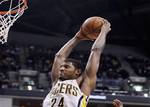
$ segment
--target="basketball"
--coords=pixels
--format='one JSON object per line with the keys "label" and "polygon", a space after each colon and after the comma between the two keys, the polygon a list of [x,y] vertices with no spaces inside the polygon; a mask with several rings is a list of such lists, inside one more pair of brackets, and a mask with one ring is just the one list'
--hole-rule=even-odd
{"label": "basketball", "polygon": [[95,40],[98,36],[100,34],[101,28],[103,24],[102,18],[100,17],[98,17],[94,16],[96,17],[91,17],[85,20],[80,29],[81,33],[87,38],[91,40]]}

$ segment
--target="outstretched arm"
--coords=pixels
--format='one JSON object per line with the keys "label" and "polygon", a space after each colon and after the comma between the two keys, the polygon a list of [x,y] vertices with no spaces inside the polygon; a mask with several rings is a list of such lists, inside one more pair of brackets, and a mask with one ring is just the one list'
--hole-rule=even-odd
{"label": "outstretched arm", "polygon": [[111,30],[110,28],[110,24],[107,20],[103,19],[104,21],[104,23],[101,29],[101,32],[98,37],[95,41],[91,49],[91,53],[88,60],[85,70],[85,73],[83,75],[84,80],[83,81],[81,89],[84,94],[89,95],[95,88],[97,76],[96,76],[99,66],[100,56],[103,51],[105,45],[106,37],[107,33]]}
{"label": "outstretched arm", "polygon": [[66,43],[56,54],[54,59],[54,63],[53,63],[51,76],[52,82],[56,81],[59,77],[59,70],[60,66],[65,59],[69,56],[73,48],[82,40],[83,40],[83,38],[80,32],[81,31],[77,32],[75,36]]}

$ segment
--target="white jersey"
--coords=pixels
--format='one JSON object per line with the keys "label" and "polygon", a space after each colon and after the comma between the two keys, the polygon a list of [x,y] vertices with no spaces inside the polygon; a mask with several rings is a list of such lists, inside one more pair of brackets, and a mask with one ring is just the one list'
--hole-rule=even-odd
{"label": "white jersey", "polygon": [[88,99],[88,97],[83,94],[80,89],[76,81],[77,80],[68,80],[62,81],[58,80],[56,84],[53,86],[51,90],[46,97],[43,102],[43,107],[86,107]]}

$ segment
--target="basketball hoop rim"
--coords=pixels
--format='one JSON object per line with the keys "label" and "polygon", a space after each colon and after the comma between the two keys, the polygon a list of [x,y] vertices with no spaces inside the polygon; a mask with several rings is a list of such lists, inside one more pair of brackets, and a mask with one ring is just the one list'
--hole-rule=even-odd
{"label": "basketball hoop rim", "polygon": [[[27,8],[28,7],[27,4],[27,0],[23,0],[21,1],[25,4],[19,9],[16,9],[12,11],[10,11],[11,14],[14,14],[18,12],[18,10],[21,11]],[[9,11],[0,11],[0,15],[3,15],[9,12]]]}

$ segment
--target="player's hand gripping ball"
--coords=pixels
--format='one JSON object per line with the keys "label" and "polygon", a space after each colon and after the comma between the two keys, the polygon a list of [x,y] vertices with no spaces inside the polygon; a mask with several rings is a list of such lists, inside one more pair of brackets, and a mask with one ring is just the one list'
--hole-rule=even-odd
{"label": "player's hand gripping ball", "polygon": [[98,17],[94,16],[96,17],[91,17],[85,20],[80,29],[81,34],[87,39],[91,40],[95,40],[97,38],[101,31],[101,28],[103,24],[103,19],[100,17]]}

